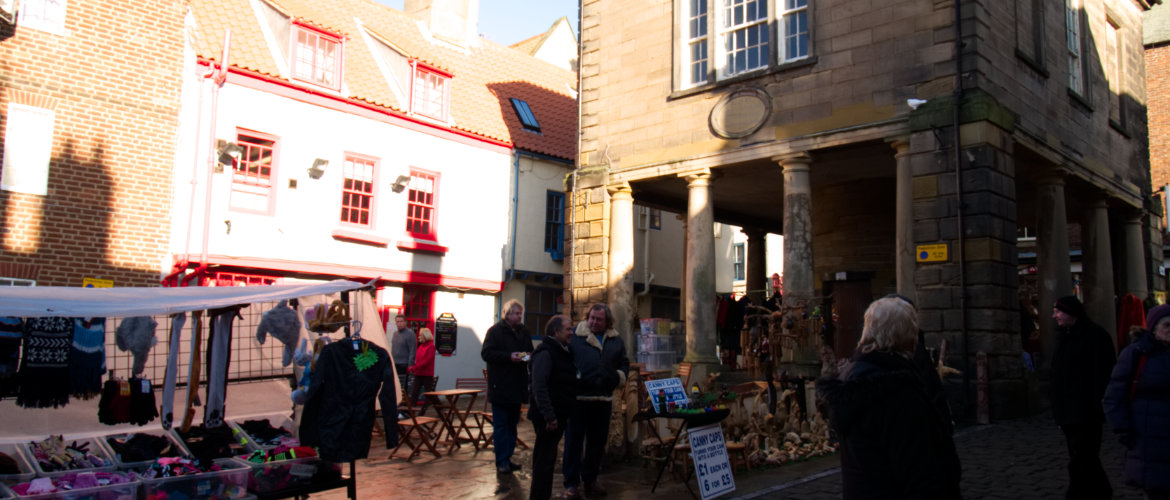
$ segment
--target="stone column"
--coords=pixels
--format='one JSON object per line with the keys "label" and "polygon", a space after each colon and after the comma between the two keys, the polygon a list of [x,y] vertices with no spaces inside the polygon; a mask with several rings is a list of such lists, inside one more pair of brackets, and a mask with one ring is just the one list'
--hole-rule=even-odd
{"label": "stone column", "polygon": [[1073,293],[1070,268],[1063,172],[1055,172],[1040,179],[1037,188],[1037,258],[1039,277],[1039,302],[1037,306],[1042,344],[1042,367],[1049,368],[1055,348],[1055,324],[1051,317],[1054,304],[1057,298]]}
{"label": "stone column", "polygon": [[1082,290],[1087,313],[1090,318],[1106,330],[1116,344],[1116,315],[1114,301],[1114,285],[1108,213],[1108,205],[1104,199],[1097,199],[1088,203],[1084,210],[1081,227],[1082,231],[1082,267],[1083,271]]}
{"label": "stone column", "polygon": [[783,268],[784,290],[783,299],[785,306],[794,305],[812,298],[815,288],[812,245],[811,194],[810,171],[811,156],[805,153],[799,153],[794,155],[774,158],[783,168],[784,182],[784,212],[783,216],[784,230],[784,257]]}
{"label": "stone column", "polygon": [[913,234],[913,196],[912,175],[909,152],[910,148],[909,140],[904,138],[888,141],[895,151],[896,169],[896,214],[895,247],[897,290],[899,294],[917,302],[914,276],[916,268],[915,248]]}
{"label": "stone column", "polygon": [[[717,339],[714,302],[716,291],[715,282],[716,278],[713,224],[713,203],[710,196],[711,171],[704,171],[683,175],[688,184],[688,196],[686,242],[686,267],[684,275],[686,298],[685,326],[687,350],[684,361],[693,363],[717,365],[719,361],[715,351]],[[701,369],[704,374],[708,371]]]}
{"label": "stone column", "polygon": [[634,218],[632,190],[627,182],[614,186],[607,186],[610,197],[610,217],[608,283],[607,281],[609,304],[614,316],[614,327],[626,342],[627,354],[636,352],[630,323],[633,316],[633,281],[632,276],[634,264]]}
{"label": "stone column", "polygon": [[1127,212],[1124,230],[1125,253],[1124,260],[1125,278],[1123,292],[1132,293],[1143,302],[1149,294],[1147,283],[1147,271],[1143,240],[1142,213],[1140,209],[1132,209]]}
{"label": "stone column", "polygon": [[766,240],[767,232],[754,228],[746,228],[742,231],[747,236],[746,263],[746,269],[745,273],[748,296],[753,304],[760,305],[767,299],[765,291],[767,275],[766,264],[766,257],[767,245]]}

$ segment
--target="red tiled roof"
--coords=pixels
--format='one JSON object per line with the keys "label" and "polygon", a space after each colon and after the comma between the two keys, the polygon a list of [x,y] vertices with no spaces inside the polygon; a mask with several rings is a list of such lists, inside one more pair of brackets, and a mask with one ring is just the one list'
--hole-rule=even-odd
{"label": "red tiled roof", "polygon": [[[517,148],[566,159],[574,159],[576,152],[576,74],[514,49],[480,37],[467,51],[428,41],[415,20],[403,12],[369,0],[272,0],[271,4],[284,13],[319,28],[345,36],[343,88],[346,97],[400,112],[405,112],[406,104],[398,102],[361,33],[362,27],[393,44],[406,55],[453,74],[450,103],[450,113],[456,129],[487,138],[511,143]],[[224,29],[231,29],[230,64],[234,67],[288,80],[287,75],[282,75],[275,59],[280,53],[269,49],[258,17],[247,0],[191,0],[197,28],[196,51],[200,57],[211,60],[220,59]],[[527,101],[541,127],[540,135],[524,130],[510,103],[510,97]]]}

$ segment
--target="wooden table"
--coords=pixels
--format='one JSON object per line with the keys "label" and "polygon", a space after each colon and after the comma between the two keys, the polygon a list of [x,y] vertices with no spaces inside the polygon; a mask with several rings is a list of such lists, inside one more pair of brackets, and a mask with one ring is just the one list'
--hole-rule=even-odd
{"label": "wooden table", "polygon": [[[480,389],[448,389],[422,393],[428,402],[435,408],[446,429],[446,439],[441,443],[448,447],[448,455],[452,454],[455,449],[460,447],[462,442],[469,442],[478,450],[480,441],[476,434],[483,435],[480,421],[471,415],[477,396],[484,391]],[[465,405],[460,402],[464,396],[470,396],[470,400]]]}

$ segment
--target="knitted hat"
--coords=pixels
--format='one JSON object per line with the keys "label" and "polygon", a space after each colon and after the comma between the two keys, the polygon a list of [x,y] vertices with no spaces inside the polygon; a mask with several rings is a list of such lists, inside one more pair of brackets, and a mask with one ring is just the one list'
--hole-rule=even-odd
{"label": "knitted hat", "polygon": [[1054,306],[1054,308],[1079,319],[1086,317],[1086,310],[1080,300],[1075,296],[1069,296],[1058,298]]}
{"label": "knitted hat", "polygon": [[287,305],[287,301],[282,300],[276,306],[263,314],[257,329],[256,336],[259,343],[263,345],[266,339],[266,334],[270,334],[284,345],[282,360],[283,366],[289,366],[293,360],[293,356],[300,333],[300,319],[296,311]]}
{"label": "knitted hat", "polygon": [[146,360],[151,348],[158,342],[155,336],[155,330],[158,322],[148,316],[125,318],[116,329],[115,339],[117,348],[122,351],[130,351],[133,356],[133,362],[132,375],[138,375],[144,371]]}
{"label": "knitted hat", "polygon": [[1148,313],[1146,319],[1146,327],[1151,331],[1155,330],[1158,322],[1167,317],[1170,316],[1170,305],[1161,305],[1151,309]]}

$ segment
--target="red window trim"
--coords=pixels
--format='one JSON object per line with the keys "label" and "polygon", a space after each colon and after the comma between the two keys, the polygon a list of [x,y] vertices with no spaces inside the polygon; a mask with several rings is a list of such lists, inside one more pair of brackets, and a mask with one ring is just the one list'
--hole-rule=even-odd
{"label": "red window trim", "polygon": [[[281,140],[279,136],[254,130],[237,127],[236,131],[235,142],[242,147],[239,135],[246,135],[273,142],[272,149],[272,158],[269,170],[267,192],[267,205],[265,209],[258,210],[233,206],[231,198],[228,202],[230,210],[237,212],[252,213],[264,215],[273,215],[275,204],[276,182],[279,173]],[[244,182],[236,182],[236,165],[241,159],[235,159],[230,172],[232,191],[236,192],[235,185],[255,186],[255,184]],[[245,152],[241,152],[241,158],[244,157]]]}
{"label": "red window trim", "polygon": [[[410,61],[412,68],[412,73],[410,83],[410,109],[412,114],[440,121],[446,121],[450,115],[450,103],[452,74],[418,60],[416,59]],[[418,79],[420,72],[436,75],[444,80],[442,109],[440,111],[440,116],[435,116],[431,114],[423,112],[416,108],[415,103],[415,85]]]}
{"label": "red window trim", "polygon": [[[344,67],[344,38],[338,35],[298,20],[292,20],[289,38],[289,76],[290,80],[309,85],[319,88],[340,92]],[[297,65],[298,29],[313,34],[335,44],[336,48],[334,67],[334,86],[324,85],[311,79],[306,79],[297,75]]]}
{"label": "red window trim", "polygon": [[[399,313],[403,315],[410,326],[421,326],[429,329],[434,330],[434,301],[435,289],[430,287],[414,285],[402,285],[403,303],[399,309]],[[407,311],[407,296],[412,290],[421,294],[425,294],[425,300],[426,306],[425,317],[414,314],[410,314],[416,311]],[[419,328],[415,328],[416,334]]]}
{"label": "red window trim", "polygon": [[439,173],[411,167],[409,171],[413,183],[413,178],[417,176],[427,176],[433,179],[432,186],[430,209],[429,224],[430,229],[429,233],[415,232],[410,229],[411,213],[410,207],[415,203],[410,200],[410,194],[412,190],[408,185],[407,192],[406,231],[407,239],[413,240],[432,241],[437,241],[437,214],[439,202],[439,187],[441,176]]}
{"label": "red window trim", "polygon": [[[342,167],[342,183],[341,190],[342,198],[338,208],[344,210],[345,206],[344,203],[346,191],[345,184],[346,176],[344,163],[355,160],[372,163],[370,201],[368,217],[368,224],[340,220],[341,215],[339,209],[339,224],[344,228],[351,228],[365,230],[372,230],[376,227],[376,221],[377,207],[380,193],[379,182],[380,159],[370,156],[357,153],[345,152]],[[387,239],[385,244],[389,244],[389,239]]]}
{"label": "red window trim", "polygon": [[342,228],[338,228],[333,230],[331,234],[334,239],[343,240],[383,247],[387,247],[393,241],[389,238],[366,232],[350,230]]}
{"label": "red window trim", "polygon": [[432,253],[443,255],[449,251],[449,248],[438,244],[415,239],[397,241],[396,245],[398,249],[404,251]]}

